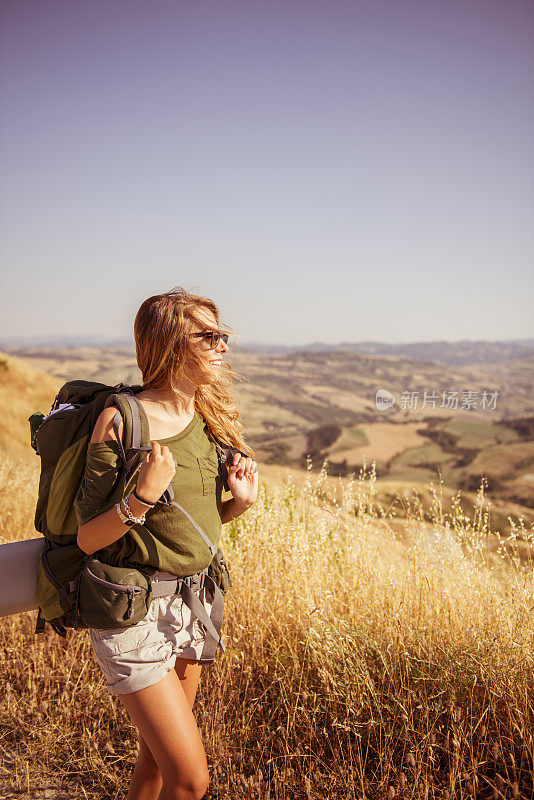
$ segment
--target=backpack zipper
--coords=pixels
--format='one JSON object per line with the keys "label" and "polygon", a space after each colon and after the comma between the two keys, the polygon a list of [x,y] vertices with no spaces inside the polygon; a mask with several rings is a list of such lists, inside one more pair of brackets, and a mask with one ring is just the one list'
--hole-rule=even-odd
{"label": "backpack zipper", "polygon": [[55,414],[60,411],[71,410],[75,410],[81,408],[81,404],[73,404],[69,403],[63,404],[59,404],[59,407],[54,408],[56,401],[54,401],[54,405],[49,413],[43,416],[31,439],[31,445],[38,455],[40,455],[38,451],[37,444],[37,436],[41,427],[45,421],[49,419]]}
{"label": "backpack zipper", "polygon": [[221,566],[224,566],[226,572],[228,577],[229,583],[229,587],[233,587],[233,582],[232,582],[229,570],[227,563],[223,557],[219,562]]}
{"label": "backpack zipper", "polygon": [[97,583],[113,589],[120,593],[126,593],[128,596],[128,607],[125,619],[130,619],[134,612],[133,605],[135,597],[143,591],[142,587],[130,585],[117,584],[103,579],[95,575],[86,565],[85,570],[90,579]]}

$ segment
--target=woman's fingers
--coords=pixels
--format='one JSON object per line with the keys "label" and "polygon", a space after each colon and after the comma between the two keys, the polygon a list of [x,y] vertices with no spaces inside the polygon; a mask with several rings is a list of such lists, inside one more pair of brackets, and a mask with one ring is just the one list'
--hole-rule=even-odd
{"label": "woman's fingers", "polygon": [[150,442],[152,447],[151,454],[155,460],[160,459],[169,463],[173,463],[175,467],[177,463],[168,447],[166,445],[162,445],[158,442],[154,440]]}
{"label": "woman's fingers", "polygon": [[170,471],[171,477],[175,475],[177,463],[168,447],[166,446],[161,446],[161,455],[162,459],[167,467]]}
{"label": "woman's fingers", "polygon": [[257,470],[257,463],[250,457],[241,456],[237,453],[234,455],[232,471],[240,478],[246,475],[253,475]]}
{"label": "woman's fingers", "polygon": [[154,502],[160,497],[167,488],[172,480],[176,472],[177,463],[168,447],[156,441],[151,441],[151,450],[140,470],[137,484],[140,494],[148,500],[155,497]]}

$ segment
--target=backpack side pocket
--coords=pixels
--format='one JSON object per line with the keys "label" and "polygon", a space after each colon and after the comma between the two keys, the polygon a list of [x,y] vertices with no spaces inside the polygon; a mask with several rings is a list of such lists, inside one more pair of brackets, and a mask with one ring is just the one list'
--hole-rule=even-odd
{"label": "backpack side pocket", "polygon": [[59,601],[58,591],[56,586],[47,575],[43,567],[42,559],[40,560],[37,567],[37,583],[36,592],[42,616],[48,621],[61,616],[65,612]]}
{"label": "backpack side pocket", "polygon": [[140,622],[148,612],[151,591],[149,578],[143,572],[131,567],[120,567],[108,565],[91,556],[87,561],[80,575],[78,606],[80,617],[88,627],[99,629],[127,628]]}
{"label": "backpack side pocket", "polygon": [[226,595],[232,584],[228,567],[223,553],[221,549],[218,549],[211,562],[208,568],[207,573],[218,587],[223,595]]}
{"label": "backpack side pocket", "polygon": [[37,578],[36,593],[42,615],[48,622],[74,609],[76,600],[75,583],[83,563],[85,555],[77,545],[52,546],[46,541],[37,569]]}

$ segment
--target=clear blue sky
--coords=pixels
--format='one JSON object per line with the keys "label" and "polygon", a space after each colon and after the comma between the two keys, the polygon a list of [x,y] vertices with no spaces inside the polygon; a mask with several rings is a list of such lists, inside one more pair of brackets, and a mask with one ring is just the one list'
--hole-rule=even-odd
{"label": "clear blue sky", "polygon": [[181,285],[212,297],[243,342],[304,343],[372,340],[389,341],[531,338],[534,294],[534,4],[525,0],[336,0],[205,1],[131,0],[4,0],[0,6],[1,49],[0,78],[0,220],[2,276],[0,338],[27,335],[130,335],[136,310],[145,297]]}

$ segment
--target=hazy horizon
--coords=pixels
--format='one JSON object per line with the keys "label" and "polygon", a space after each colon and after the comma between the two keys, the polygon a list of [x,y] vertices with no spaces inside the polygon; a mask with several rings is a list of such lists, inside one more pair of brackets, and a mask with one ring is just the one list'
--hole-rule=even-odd
{"label": "hazy horizon", "polygon": [[[330,347],[366,345],[378,345],[396,347],[415,345],[449,344],[454,345],[466,343],[471,344],[495,344],[522,345],[534,348],[534,339],[530,337],[523,338],[503,339],[490,340],[486,339],[465,339],[451,340],[447,339],[435,340],[421,340],[392,342],[384,340],[369,340],[329,342],[325,342],[318,340],[302,344],[290,343],[280,344],[280,343],[256,340],[238,341],[236,345],[244,347],[302,348],[318,346],[325,347]],[[66,334],[62,336],[26,336],[9,338],[0,336],[0,350],[5,346],[30,346],[33,342],[37,347],[39,342],[61,345],[69,344],[82,346],[91,344],[128,346],[135,347],[133,337],[115,337],[83,335],[78,336]]]}

